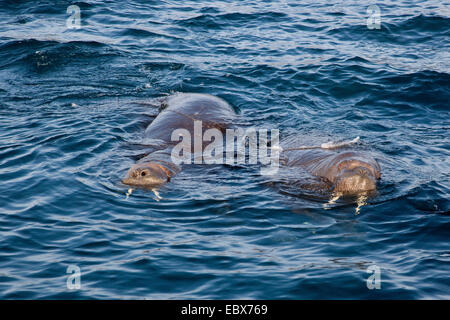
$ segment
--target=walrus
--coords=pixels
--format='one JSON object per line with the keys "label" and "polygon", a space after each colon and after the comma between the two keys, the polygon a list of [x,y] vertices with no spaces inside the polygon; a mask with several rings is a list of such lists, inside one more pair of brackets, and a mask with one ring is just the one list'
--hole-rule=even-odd
{"label": "walrus", "polygon": [[[162,103],[165,107],[161,112],[145,130],[145,137],[162,141],[163,146],[160,150],[150,153],[129,169],[122,183],[138,187],[151,187],[160,185],[171,180],[171,178],[181,171],[181,167],[172,161],[172,149],[179,142],[173,140],[173,134],[175,129],[186,129],[194,140],[202,141],[202,151],[206,143],[202,140],[205,129],[215,128],[223,132],[227,129],[233,127],[236,115],[232,107],[223,99],[207,94],[180,93],[166,98]],[[370,154],[360,151],[340,151],[318,148],[284,148],[281,154],[280,164],[290,167],[302,167],[314,176],[325,179],[335,192],[346,193],[357,193],[375,190],[377,181],[381,176],[381,169],[377,162]],[[202,128],[201,132],[196,132],[194,122],[202,120]],[[190,151],[195,155],[195,150]]]}
{"label": "walrus", "polygon": [[317,148],[306,150],[302,148],[298,149],[294,148],[285,148],[281,155],[280,163],[289,167],[301,167],[314,176],[324,179],[328,184],[333,192],[347,194],[357,194],[363,192],[376,190],[377,180],[381,179],[381,169],[377,161],[368,153],[356,150],[348,151],[350,150],[332,150]]}
{"label": "walrus", "polygon": [[[175,129],[184,129],[188,131],[193,140],[202,141],[202,150],[206,144],[202,138],[205,130],[213,128],[220,130],[222,132],[231,127],[236,116],[236,114],[232,107],[224,100],[218,97],[207,94],[185,93],[179,93],[168,97],[161,104],[165,107],[150,124],[146,129],[144,134],[146,138],[157,139],[162,141],[163,146],[160,150],[150,153],[129,169],[122,183],[132,186],[141,187],[150,187],[157,186],[169,181],[174,176],[181,171],[181,167],[172,161],[172,149],[180,141],[173,141],[172,136]],[[202,121],[202,129],[199,133],[195,130],[194,121]],[[194,154],[194,148],[190,151]]]}

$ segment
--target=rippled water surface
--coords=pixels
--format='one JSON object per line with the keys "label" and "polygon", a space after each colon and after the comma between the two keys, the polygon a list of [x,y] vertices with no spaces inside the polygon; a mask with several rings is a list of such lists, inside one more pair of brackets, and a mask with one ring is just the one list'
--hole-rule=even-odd
{"label": "rippled water surface", "polygon": [[[2,1],[0,12],[0,299],[75,298],[263,298],[267,299],[352,298],[425,299],[450,297],[449,197],[450,189],[449,89],[450,79],[450,3],[446,1],[379,1],[381,29],[368,29],[367,5],[360,1],[87,1]],[[354,148],[367,150],[378,157],[383,173],[378,193],[359,208],[354,202],[342,200],[331,203],[322,198],[304,194],[289,185],[276,186],[252,166],[190,166],[159,191],[160,201],[151,192],[137,190],[127,199],[120,179],[139,156],[144,130],[159,111],[141,102],[175,92],[211,93],[227,100],[247,123],[255,127],[278,128],[282,137],[295,137],[302,145],[362,137]],[[66,285],[68,265],[81,268],[81,290],[69,290]],[[81,29],[67,29],[67,7],[73,3],[81,10]],[[381,269],[381,289],[367,289],[368,267],[375,265]]]}

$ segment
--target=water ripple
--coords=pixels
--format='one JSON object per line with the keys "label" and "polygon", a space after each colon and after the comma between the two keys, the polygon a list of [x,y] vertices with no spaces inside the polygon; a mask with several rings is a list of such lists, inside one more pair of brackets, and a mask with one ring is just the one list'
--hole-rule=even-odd
{"label": "water ripple", "polygon": [[[450,176],[449,155],[449,65],[448,44],[450,13],[443,3],[436,1],[386,1],[380,4],[381,29],[367,29],[367,6],[357,1],[334,2],[319,0],[299,4],[293,1],[215,1],[206,3],[173,1],[77,2],[81,10],[81,29],[66,29],[67,3],[44,1],[37,3],[4,0],[0,12],[0,255],[0,297],[4,299],[209,298],[226,299],[238,298],[321,299],[325,298],[404,299],[448,298],[448,245]],[[261,177],[256,166],[187,166],[172,182],[158,191],[162,199],[147,191],[135,190],[130,198],[119,179],[144,152],[159,145],[142,137],[146,126],[155,118],[159,110],[147,103],[154,98],[180,91],[215,94],[227,100],[238,112],[243,125],[280,129],[282,137],[305,145],[361,136],[361,141],[355,148],[372,152],[380,161],[383,173],[377,194],[357,210],[351,198],[329,203],[329,194],[304,191],[301,184],[283,178],[284,171],[274,178]],[[375,264],[382,269],[382,290],[367,290],[367,268]],[[70,291],[66,286],[68,265],[80,266],[82,290]]]}

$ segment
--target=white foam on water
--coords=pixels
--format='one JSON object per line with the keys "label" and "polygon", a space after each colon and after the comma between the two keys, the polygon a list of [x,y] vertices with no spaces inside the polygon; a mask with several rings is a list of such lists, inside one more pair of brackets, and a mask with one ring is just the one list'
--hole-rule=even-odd
{"label": "white foam on water", "polygon": [[334,142],[333,141],[321,144],[321,148],[324,149],[328,149],[337,148],[352,144],[357,143],[360,139],[360,137],[359,136],[350,141]]}
{"label": "white foam on water", "polygon": [[[349,140],[340,142],[336,142],[332,141],[325,143],[323,143],[319,146],[303,146],[292,148],[283,149],[285,150],[283,151],[299,150],[320,149],[331,149],[343,147],[349,145],[356,143],[360,140],[359,136],[351,140]],[[281,148],[280,146],[281,150],[283,150],[282,148]]]}

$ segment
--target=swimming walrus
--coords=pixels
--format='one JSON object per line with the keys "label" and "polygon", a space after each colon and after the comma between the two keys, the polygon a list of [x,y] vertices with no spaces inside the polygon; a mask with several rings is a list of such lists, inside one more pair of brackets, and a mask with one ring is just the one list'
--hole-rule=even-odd
{"label": "swimming walrus", "polygon": [[361,151],[339,151],[316,148],[308,150],[298,149],[293,148],[291,149],[286,148],[282,153],[280,163],[290,167],[301,167],[314,176],[324,179],[335,193],[354,194],[375,190],[376,186],[377,180],[381,178],[381,170],[379,165],[375,159],[369,154]]}
{"label": "swimming walrus", "polygon": [[[204,94],[180,93],[169,97],[163,102],[166,107],[153,121],[147,128],[145,132],[145,137],[162,141],[164,146],[161,150],[153,152],[141,159],[133,166],[128,171],[122,182],[128,185],[142,187],[150,187],[163,184],[168,181],[181,170],[180,166],[174,163],[172,152],[174,147],[179,141],[178,136],[174,136],[175,129],[185,129],[193,140],[201,141],[201,153],[206,144],[203,138],[205,130],[213,128],[225,133],[226,129],[231,128],[236,117],[234,110],[227,102],[215,96]],[[288,167],[301,167],[313,175],[325,179],[335,192],[350,193],[357,193],[376,189],[376,181],[381,178],[380,167],[375,159],[368,154],[360,151],[344,151],[328,150],[317,148],[306,150],[302,148],[284,148],[281,154],[280,163]],[[202,121],[202,130],[195,130],[195,121]],[[196,153],[194,141],[191,151],[192,155]]]}
{"label": "swimming walrus", "polygon": [[[129,169],[122,183],[133,186],[145,187],[149,187],[162,184],[168,181],[181,170],[180,166],[174,163],[172,156],[172,151],[174,146],[179,143],[180,136],[173,137],[174,131],[178,129],[186,130],[192,138],[192,141],[202,141],[200,153],[206,145],[203,136],[205,130],[210,129],[217,129],[223,132],[232,125],[232,122],[236,115],[233,109],[227,102],[220,98],[207,94],[183,93],[179,93],[168,97],[162,104],[166,106],[145,130],[145,137],[148,138],[161,140],[165,148],[151,153],[138,161],[138,163]],[[202,131],[195,130],[194,121],[202,121]],[[196,152],[194,142],[191,151],[192,155]]]}

